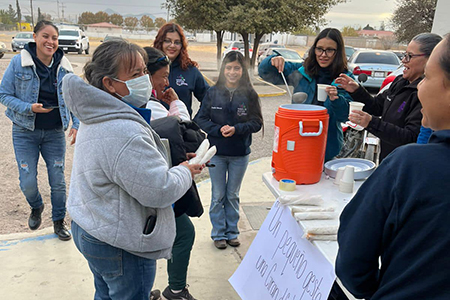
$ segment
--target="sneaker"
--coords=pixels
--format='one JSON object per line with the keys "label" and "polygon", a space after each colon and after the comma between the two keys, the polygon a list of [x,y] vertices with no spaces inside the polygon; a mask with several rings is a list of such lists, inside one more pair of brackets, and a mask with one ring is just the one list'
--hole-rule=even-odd
{"label": "sneaker", "polygon": [[40,227],[41,223],[41,215],[44,209],[44,204],[42,204],[41,207],[40,207],[36,209],[31,208],[31,213],[28,221],[28,225],[31,230],[36,230]]}
{"label": "sneaker", "polygon": [[177,293],[173,293],[169,286],[163,291],[161,299],[166,300],[197,300],[189,293],[188,288],[188,284],[181,292]]}
{"label": "sneaker", "polygon": [[217,249],[221,249],[222,250],[227,248],[227,244],[226,240],[214,240],[214,245]]}
{"label": "sneaker", "polygon": [[236,247],[240,246],[240,242],[238,238],[234,238],[236,239],[227,240],[227,242],[230,246],[235,247]]}
{"label": "sneaker", "polygon": [[71,235],[67,228],[66,229],[66,224],[63,218],[62,220],[54,221],[54,232],[58,237],[59,239],[63,241],[67,241],[71,239]]}

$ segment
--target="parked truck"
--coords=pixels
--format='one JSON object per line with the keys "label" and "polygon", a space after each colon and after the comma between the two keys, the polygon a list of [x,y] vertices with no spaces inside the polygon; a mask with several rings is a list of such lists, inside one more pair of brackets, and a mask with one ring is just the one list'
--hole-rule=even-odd
{"label": "parked truck", "polygon": [[89,54],[89,40],[85,33],[80,29],[65,28],[59,30],[59,36],[58,40],[59,42],[59,48],[63,50],[65,53],[72,52],[76,52],[81,55],[83,51],[87,54]]}

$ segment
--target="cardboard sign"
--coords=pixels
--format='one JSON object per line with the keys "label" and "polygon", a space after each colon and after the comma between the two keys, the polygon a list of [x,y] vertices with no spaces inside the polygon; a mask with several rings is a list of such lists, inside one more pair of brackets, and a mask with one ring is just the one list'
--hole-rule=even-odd
{"label": "cardboard sign", "polygon": [[276,201],[260,229],[241,264],[229,280],[236,291],[243,300],[319,300],[327,299],[335,278],[334,269],[330,262],[322,255],[318,249],[307,240],[303,238],[303,231],[291,214],[290,209]]}

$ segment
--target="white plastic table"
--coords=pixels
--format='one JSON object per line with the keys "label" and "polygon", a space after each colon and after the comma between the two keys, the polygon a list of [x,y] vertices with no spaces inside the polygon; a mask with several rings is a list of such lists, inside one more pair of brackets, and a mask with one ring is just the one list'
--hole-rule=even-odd
{"label": "white plastic table", "polygon": [[[327,176],[323,173],[319,183],[308,185],[296,185],[296,191],[291,192],[280,191],[278,187],[279,183],[273,176],[271,172],[265,172],[262,177],[263,181],[277,199],[281,194],[292,195],[306,194],[313,195],[322,195],[322,198],[326,201],[331,201],[337,205],[337,210],[338,212],[335,219],[327,220],[308,220],[298,221],[298,223],[305,232],[305,228],[339,226],[339,216],[345,206],[352,198],[363,182],[364,181],[356,181],[353,194],[339,192],[338,185],[333,184],[334,179]],[[335,262],[338,250],[338,245],[337,241],[312,241],[312,242],[332,265],[335,266]],[[336,280],[348,298],[352,300],[357,299],[348,292],[338,279]]]}

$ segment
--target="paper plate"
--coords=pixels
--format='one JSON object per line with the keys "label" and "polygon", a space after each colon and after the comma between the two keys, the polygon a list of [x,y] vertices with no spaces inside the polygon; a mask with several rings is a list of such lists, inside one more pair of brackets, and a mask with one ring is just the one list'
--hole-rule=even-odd
{"label": "paper plate", "polygon": [[331,177],[335,178],[337,171],[340,167],[344,167],[348,165],[355,167],[354,180],[362,180],[368,178],[372,174],[376,167],[375,163],[369,160],[357,158],[339,158],[341,159],[336,159],[329,161],[324,164],[324,173]]}

